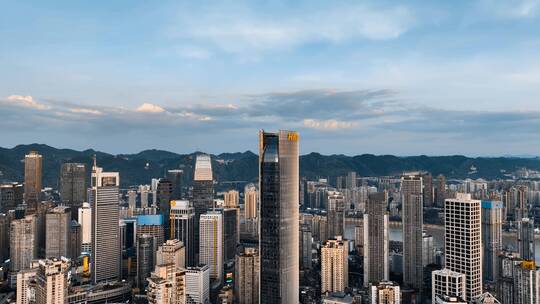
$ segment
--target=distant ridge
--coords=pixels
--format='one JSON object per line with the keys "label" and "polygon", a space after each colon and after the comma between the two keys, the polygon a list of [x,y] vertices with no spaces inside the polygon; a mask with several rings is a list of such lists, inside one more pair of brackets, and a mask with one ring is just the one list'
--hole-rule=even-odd
{"label": "distant ridge", "polygon": [[[311,153],[300,157],[301,175],[311,179],[319,177],[328,178],[333,182],[336,175],[344,175],[350,171],[356,171],[361,176],[381,176],[399,174],[405,171],[416,170],[426,170],[434,175],[443,174],[449,178],[476,178],[481,177],[490,179],[505,178],[504,173],[509,173],[523,167],[540,171],[540,159],[536,157],[532,158],[510,157],[484,157],[472,158],[458,155],[452,156],[413,156],[401,157],[390,155],[380,155],[364,154],[355,156],[337,155],[322,155],[318,153]],[[179,154],[162,150],[150,149],[134,154],[122,154],[114,155],[89,149],[82,151],[55,148],[44,144],[30,144],[7,148],[0,148],[0,182],[23,181],[24,169],[23,156],[33,149],[43,155],[43,185],[56,188],[61,164],[65,162],[83,162],[90,168],[92,154],[97,154],[99,165],[107,170],[120,171],[121,185],[126,186],[150,183],[151,178],[163,176],[168,169],[184,169],[187,183],[191,181],[193,173],[194,157],[197,152],[189,154]],[[258,155],[250,151],[245,152],[227,153],[212,155],[214,175],[218,181],[256,181],[258,177]],[[476,173],[470,174],[471,165],[476,168]],[[216,160],[226,160],[221,163]]]}

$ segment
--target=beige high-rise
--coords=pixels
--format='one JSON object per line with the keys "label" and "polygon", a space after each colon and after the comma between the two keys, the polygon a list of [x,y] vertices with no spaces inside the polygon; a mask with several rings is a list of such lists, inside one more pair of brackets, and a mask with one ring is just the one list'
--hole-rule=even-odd
{"label": "beige high-rise", "polygon": [[244,248],[243,252],[238,254],[236,257],[236,275],[235,294],[239,304],[254,304],[259,303],[259,265],[260,261],[258,251],[256,248],[248,248]]}
{"label": "beige high-rise", "polygon": [[48,258],[52,258],[69,257],[70,247],[71,217],[71,212],[69,207],[63,206],[58,206],[48,211],[46,215],[46,229],[45,256]]}
{"label": "beige high-rise", "polygon": [[245,186],[244,197],[244,208],[245,218],[248,219],[253,219],[258,217],[257,212],[258,212],[257,207],[257,197],[258,195],[256,187],[252,184]]}
{"label": "beige high-rise", "polygon": [[24,197],[29,209],[35,210],[37,204],[40,200],[40,196],[42,187],[42,156],[36,151],[32,151],[25,156],[25,173],[24,177],[25,181],[24,186]]}
{"label": "beige high-rise", "polygon": [[344,292],[346,287],[348,287],[348,242],[340,237],[334,240],[328,240],[321,249],[321,291],[323,294],[327,292]]}
{"label": "beige high-rise", "polygon": [[239,192],[236,190],[228,190],[224,195],[224,207],[229,208],[237,208],[239,205]]}
{"label": "beige high-rise", "polygon": [[176,239],[171,240],[167,240],[166,242],[159,246],[157,253],[156,264],[157,265],[173,264],[178,268],[185,268],[185,247],[183,243]]}
{"label": "beige high-rise", "polygon": [[177,267],[171,263],[169,264],[159,265],[155,267],[155,270],[147,280],[148,281],[147,294],[148,302],[152,304],[182,304],[186,303],[186,270]]}
{"label": "beige high-rise", "polygon": [[51,304],[64,304],[67,302],[68,290],[68,271],[70,267],[70,261],[66,257],[61,259],[54,259],[40,260],[36,276],[36,290],[35,294],[36,298],[36,303]]}

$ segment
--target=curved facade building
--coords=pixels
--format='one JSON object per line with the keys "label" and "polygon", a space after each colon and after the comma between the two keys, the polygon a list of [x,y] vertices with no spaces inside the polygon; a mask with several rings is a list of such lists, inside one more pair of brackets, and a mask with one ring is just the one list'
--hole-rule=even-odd
{"label": "curved facade building", "polygon": [[299,303],[299,298],[299,148],[299,137],[297,132],[289,131],[280,131],[276,133],[259,132],[259,167],[260,199],[260,235],[259,239],[260,265],[260,303]]}

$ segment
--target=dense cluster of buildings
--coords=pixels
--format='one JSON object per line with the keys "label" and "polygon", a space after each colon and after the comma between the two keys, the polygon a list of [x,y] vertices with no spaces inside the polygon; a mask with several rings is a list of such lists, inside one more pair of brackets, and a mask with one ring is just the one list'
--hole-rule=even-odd
{"label": "dense cluster of buildings", "polygon": [[12,182],[0,184],[0,282],[5,301],[20,303],[247,303],[540,303],[540,270],[535,261],[535,224],[540,206],[540,182],[524,179],[489,181],[474,179],[448,181],[443,175],[435,178],[428,172],[411,172],[385,177],[359,177],[355,171],[313,181],[300,177],[298,133],[289,131],[270,133],[261,131],[259,135],[259,181],[226,188],[216,180],[210,155],[200,154],[194,159],[193,178],[188,182],[183,170],[171,169],[161,178],[152,179],[149,185],[126,186],[121,183],[119,172],[108,172],[99,167],[95,156],[91,168],[79,163],[61,164],[58,192],[45,191],[42,184],[43,158],[37,151],[30,151],[25,158],[24,184]]}

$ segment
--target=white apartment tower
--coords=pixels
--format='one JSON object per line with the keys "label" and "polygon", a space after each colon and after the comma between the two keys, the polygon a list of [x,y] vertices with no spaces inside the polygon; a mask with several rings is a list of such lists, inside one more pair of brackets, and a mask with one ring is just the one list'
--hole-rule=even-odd
{"label": "white apartment tower", "polygon": [[344,292],[346,287],[348,287],[348,242],[339,236],[334,240],[328,240],[321,249],[321,291],[323,294],[327,292]]}

